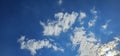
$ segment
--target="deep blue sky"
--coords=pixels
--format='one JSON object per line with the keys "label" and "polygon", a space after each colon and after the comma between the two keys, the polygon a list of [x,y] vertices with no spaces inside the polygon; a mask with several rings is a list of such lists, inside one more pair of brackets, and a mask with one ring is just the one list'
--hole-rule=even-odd
{"label": "deep blue sky", "polygon": [[109,27],[111,31],[112,29],[115,33],[116,34],[120,35],[120,0],[63,0],[63,1],[62,5],[59,5],[57,0],[0,0],[0,56],[30,56],[30,54],[27,54],[23,53],[28,51],[21,52],[23,51],[20,50],[20,46],[18,42],[17,44],[17,40],[21,37],[19,36],[24,35],[29,38],[41,39],[43,38],[42,35],[43,28],[42,27],[39,23],[40,21],[47,22],[47,19],[53,19],[55,13],[63,11],[64,12],[68,12],[77,11],[75,12],[83,11],[88,12],[91,8],[96,7],[97,10],[101,12],[99,12],[100,19],[98,19],[102,22],[103,20],[110,19],[112,20],[110,24],[112,24]]}

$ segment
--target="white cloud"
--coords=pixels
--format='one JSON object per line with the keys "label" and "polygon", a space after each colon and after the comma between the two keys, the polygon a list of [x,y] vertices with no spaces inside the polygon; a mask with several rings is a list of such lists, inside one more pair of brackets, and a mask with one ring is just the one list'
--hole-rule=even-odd
{"label": "white cloud", "polygon": [[113,55],[115,55],[119,54],[120,51],[116,50],[115,49],[118,44],[118,41],[120,41],[120,39],[116,37],[115,36],[115,40],[112,41],[107,43],[108,44],[100,44],[99,40],[97,40],[95,34],[92,32],[90,32],[87,34],[84,27],[76,27],[74,30],[74,35],[71,36],[71,40],[74,48],[79,45],[80,45],[80,46],[78,50],[78,56],[98,56],[107,55],[111,55],[107,52],[112,52]]}
{"label": "white cloud", "polygon": [[113,50],[111,51],[110,51],[104,56],[115,56],[119,54],[119,51]]}
{"label": "white cloud", "polygon": [[96,19],[92,19],[94,20],[90,20],[88,23],[88,26],[91,27],[95,25],[96,21]]}
{"label": "white cloud", "polygon": [[[73,29],[73,35],[70,36],[70,39],[72,43],[72,45],[75,49],[76,46],[79,46],[77,52],[78,52],[78,56],[114,56],[118,54],[120,54],[120,51],[116,50],[116,48],[118,44],[119,40],[120,41],[119,37],[113,37],[116,39],[107,43],[101,44],[101,42],[98,42],[102,40],[96,39],[97,38],[95,34],[91,31],[90,31],[82,26],[80,27],[71,27],[75,22],[75,21],[77,18],[78,17],[80,21],[81,25],[84,21],[81,21],[86,17],[86,13],[85,12],[75,13],[77,12],[68,13],[58,12],[60,13],[56,13],[55,16],[54,14],[55,20],[51,21],[48,21],[47,24],[42,22],[39,23],[43,26],[43,29],[44,27],[43,34],[46,36],[56,36],[60,35],[61,32],[65,32],[71,28],[72,31]],[[30,51],[32,55],[35,55],[37,50],[39,50],[43,48],[51,48],[56,51],[59,50],[57,51],[62,51],[63,53],[64,49],[62,48],[57,47],[53,42],[53,44],[49,42],[53,41],[54,43],[54,40],[53,39],[45,40],[40,40],[36,41],[35,39],[31,39],[26,41],[25,38],[25,36],[23,36],[17,41],[19,41],[21,45],[21,49],[26,49]],[[98,13],[95,9],[94,7],[92,10],[91,8],[91,12],[93,16],[93,19],[89,20],[89,22],[87,22],[89,27],[91,27],[95,25],[96,24],[97,16],[98,18],[97,13]],[[107,26],[109,22],[108,20],[105,24],[106,25],[101,26],[104,28],[102,29],[107,29]],[[70,46],[70,43],[67,43],[69,44],[65,44],[68,46]],[[62,1],[63,0],[58,0],[61,1],[60,3],[62,3]],[[108,33],[107,31],[106,33]]]}
{"label": "white cloud", "polygon": [[84,27],[78,28],[77,26],[74,31],[74,33],[75,35],[70,37],[73,45],[74,47],[79,44],[80,44],[80,41],[85,38],[84,33],[85,35]]}
{"label": "white cloud", "polygon": [[58,4],[60,5],[64,2],[62,0],[58,0]]}
{"label": "white cloud", "polygon": [[88,37],[87,38],[86,32],[84,28],[85,27],[76,27],[74,31],[74,35],[72,37],[71,35],[71,40],[73,44],[73,48],[74,47],[78,45],[80,45],[79,49],[78,50],[78,55],[81,56],[96,56],[97,55],[96,51],[99,46],[99,44],[94,45],[96,44],[93,43],[97,41],[96,40],[94,37],[95,37],[94,33],[90,32],[88,35],[90,36]]}
{"label": "white cloud", "polygon": [[81,21],[86,17],[86,13],[84,12],[80,12],[79,18],[80,22],[80,24],[84,24],[84,21]]}
{"label": "white cloud", "polygon": [[80,16],[79,17],[80,19],[84,19],[86,17],[86,13],[84,12],[80,12]]}
{"label": "white cloud", "polygon": [[[109,56],[107,55],[114,55],[112,56],[119,54],[120,51],[119,51],[115,49],[118,44],[119,39],[118,38],[114,38],[116,39],[110,42],[108,42],[108,43],[101,46],[100,47],[99,49],[98,47],[98,54],[99,56],[104,55]],[[110,54],[110,53],[111,53],[112,54]]]}
{"label": "white cloud", "polygon": [[60,13],[56,13],[55,16],[56,20],[57,19],[56,21],[48,22],[48,24],[46,25],[42,22],[39,23],[44,27],[44,32],[43,30],[44,35],[49,36],[53,36],[51,35],[57,36],[62,32],[66,32],[72,25],[75,21],[78,15],[78,13],[74,12],[70,13],[72,14],[66,13],[58,12]]}
{"label": "white cloud", "polygon": [[96,11],[94,7],[92,10],[91,8],[91,12],[93,15],[94,16],[93,19],[88,22],[88,26],[91,27],[95,25],[98,15],[97,17],[97,9]]}
{"label": "white cloud", "polygon": [[44,32],[43,30],[44,35],[48,35],[47,36],[51,35],[55,35],[56,36],[60,34],[62,30],[62,28],[57,25],[55,25],[52,23],[48,23],[47,27],[43,22],[40,22],[40,23],[44,28]]}
{"label": "white cloud", "polygon": [[64,49],[60,48],[59,48],[55,45],[51,44],[48,40],[41,40],[37,41],[34,39],[32,39],[25,41],[25,36],[22,36],[18,41],[21,45],[21,49],[26,49],[30,51],[33,56],[35,55],[37,50],[39,50],[43,48],[51,48],[56,51],[62,51],[63,53]]}
{"label": "white cloud", "polygon": [[94,7],[90,10],[92,14],[96,15],[98,12],[95,7]]}
{"label": "white cloud", "polygon": [[111,20],[107,20],[105,24],[103,26],[102,24],[102,29],[107,29],[108,25]]}

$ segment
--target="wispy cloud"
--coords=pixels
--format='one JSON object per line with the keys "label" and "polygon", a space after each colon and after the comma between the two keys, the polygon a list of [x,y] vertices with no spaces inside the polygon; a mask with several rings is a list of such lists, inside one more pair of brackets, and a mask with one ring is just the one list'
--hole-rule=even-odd
{"label": "wispy cloud", "polygon": [[63,0],[58,0],[58,4],[61,5],[63,2]]}
{"label": "wispy cloud", "polygon": [[92,14],[96,15],[98,12],[95,7],[94,7],[90,10]]}
{"label": "wispy cloud", "polygon": [[111,55],[113,56],[119,54],[120,52],[120,51],[119,51],[114,48],[118,45],[118,41],[120,41],[120,39],[117,37],[114,38],[116,39],[112,41],[107,43],[108,44],[101,45],[99,49],[98,47],[98,54],[99,56],[104,55],[108,56]]}
{"label": "wispy cloud", "polygon": [[102,29],[105,29],[103,30],[107,29],[108,25],[111,20],[107,20],[105,24],[103,26],[102,24]]}
{"label": "wispy cloud", "polygon": [[94,17],[92,18],[94,19],[92,19],[88,22],[88,26],[91,27],[95,25],[98,15],[97,14],[97,10],[95,8],[94,6],[94,8],[90,10]]}
{"label": "wispy cloud", "polygon": [[91,27],[95,25],[97,19],[93,19],[88,22],[88,26]]}
{"label": "wispy cloud", "polygon": [[83,19],[87,17],[86,13],[84,12],[80,12],[79,19],[81,25],[85,23],[84,22]]}

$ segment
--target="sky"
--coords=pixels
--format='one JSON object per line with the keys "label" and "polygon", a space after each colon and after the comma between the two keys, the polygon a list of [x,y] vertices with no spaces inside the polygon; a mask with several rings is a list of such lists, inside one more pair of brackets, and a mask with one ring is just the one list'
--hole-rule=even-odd
{"label": "sky", "polygon": [[120,1],[118,0],[0,0],[0,48],[0,56],[86,56],[102,56],[100,55],[109,56],[114,56],[120,54],[120,21],[120,15]]}

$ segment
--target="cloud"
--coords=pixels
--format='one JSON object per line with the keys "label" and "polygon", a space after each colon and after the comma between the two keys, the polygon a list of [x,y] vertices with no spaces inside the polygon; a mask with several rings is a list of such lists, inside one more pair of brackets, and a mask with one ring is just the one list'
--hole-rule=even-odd
{"label": "cloud", "polygon": [[58,0],[58,4],[60,5],[64,2],[62,0]]}
{"label": "cloud", "polygon": [[97,9],[96,11],[94,7],[92,10],[91,8],[91,12],[93,15],[94,16],[93,19],[89,20],[88,25],[90,27],[94,26],[96,22],[98,16],[97,13]]}
{"label": "cloud", "polygon": [[88,22],[88,26],[91,27],[95,25],[96,21],[96,19],[93,19]]}
{"label": "cloud", "polygon": [[76,19],[78,15],[78,13],[74,12],[70,13],[72,14],[60,12],[55,14],[55,18],[58,19],[56,21],[48,22],[48,24],[46,25],[42,22],[39,23],[43,26],[44,29],[43,34],[47,36],[54,36],[52,35],[57,36],[62,32],[65,32],[72,26]]}
{"label": "cloud", "polygon": [[102,24],[102,29],[105,29],[103,30],[107,29],[108,25],[111,20],[107,20],[105,24],[103,26]]}
{"label": "cloud", "polygon": [[109,56],[107,55],[112,55],[112,56],[116,55],[120,53],[120,51],[119,51],[114,48],[118,45],[118,41],[120,41],[120,39],[116,37],[115,36],[115,40],[112,41],[107,43],[108,44],[105,44],[99,47],[101,48],[98,48],[98,54],[99,56],[104,55]]}
{"label": "cloud", "polygon": [[81,21],[87,16],[85,12],[80,12],[79,19],[81,26],[84,22],[85,21]]}
{"label": "cloud", "polygon": [[[102,43],[99,41],[103,41],[99,39],[98,40],[95,34],[96,33],[91,31],[93,30],[83,27],[82,24],[84,23],[83,19],[88,16],[87,15],[85,12],[82,12],[78,13],[73,11],[72,13],[67,13],[67,12],[65,13],[61,12],[55,13],[54,18],[56,19],[52,21],[49,21],[46,23],[40,21],[40,23],[43,27],[44,28],[43,33],[44,36],[54,36],[54,37],[58,36],[62,33],[64,33],[68,31],[70,29],[72,30],[70,37],[70,38],[71,42],[67,44],[66,45],[67,47],[71,45],[71,43],[72,41],[72,47],[74,48],[78,47],[77,52],[79,53],[76,55],[81,56],[112,56],[119,55],[120,53],[120,51],[118,50],[116,50],[118,44],[119,44],[118,42],[120,41],[119,37],[114,37],[113,36],[114,40],[107,43],[100,44]],[[54,39],[52,39],[46,40],[48,39],[40,40],[36,41],[35,39],[25,40],[25,36],[22,36],[18,41],[21,45],[21,49],[26,49],[30,51],[32,55],[35,55],[37,50],[41,50],[43,48],[51,48],[56,51],[60,51],[62,52],[65,50],[62,48],[57,46],[56,43],[52,43],[50,42],[55,42]],[[91,8],[91,14],[93,15],[93,19],[91,19],[87,22],[84,22],[88,24],[88,27],[92,27],[95,26],[97,19],[98,15],[96,14],[98,13],[95,9],[94,7],[92,10]],[[74,26],[72,28],[72,26],[77,20],[76,21],[77,17],[80,23],[78,27]],[[103,29],[107,29],[107,28],[109,21],[109,19],[102,27]],[[106,31],[107,35],[109,32],[108,30],[108,32]],[[58,0],[61,1],[63,0]]]}
{"label": "cloud", "polygon": [[92,14],[96,15],[98,12],[95,7],[94,7],[90,10]]}
{"label": "cloud", "polygon": [[32,39],[25,41],[25,36],[22,36],[18,41],[21,45],[21,49],[26,49],[30,51],[33,56],[35,55],[37,50],[39,50],[43,48],[51,48],[56,51],[59,51],[64,52],[64,49],[63,48],[59,48],[55,45],[50,43],[50,41],[46,40],[40,40],[36,41],[35,39]]}
{"label": "cloud", "polygon": [[[118,43],[120,40],[118,37],[113,37],[116,39],[112,41],[111,41],[106,44],[101,44],[97,38],[96,40],[96,37],[94,33],[92,32],[90,32],[87,34],[84,27],[77,27],[74,29],[74,33],[75,34],[71,35],[71,40],[74,48],[79,45],[80,46],[78,50],[78,56],[97,56],[112,55],[116,55],[120,53],[120,51],[119,51],[115,49],[118,44]],[[113,54],[108,53],[110,52]]]}
{"label": "cloud", "polygon": [[86,13],[84,12],[80,12],[80,16],[79,17],[80,19],[84,19],[86,17]]}
{"label": "cloud", "polygon": [[86,32],[84,27],[76,27],[74,30],[74,35],[71,36],[71,40],[74,48],[75,47],[78,45],[80,45],[79,49],[78,50],[78,56],[97,56],[97,52],[96,54],[97,49],[99,46],[99,44],[93,44],[98,41],[95,39],[95,37],[94,33],[90,32],[88,35],[88,36],[87,38]]}

